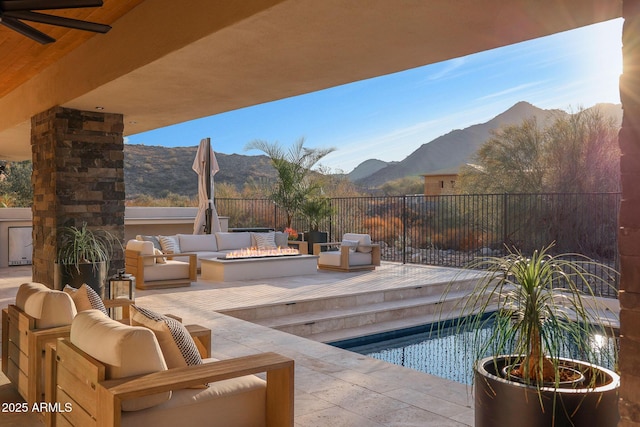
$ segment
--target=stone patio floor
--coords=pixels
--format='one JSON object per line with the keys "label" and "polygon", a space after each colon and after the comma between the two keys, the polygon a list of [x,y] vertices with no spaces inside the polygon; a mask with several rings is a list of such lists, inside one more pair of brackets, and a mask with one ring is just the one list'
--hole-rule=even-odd
{"label": "stone patio floor", "polygon": [[[279,331],[220,314],[216,310],[253,306],[285,301],[296,301],[387,288],[409,283],[424,285],[452,279],[458,270],[447,268],[384,263],[373,272],[338,273],[321,271],[314,275],[222,283],[199,281],[186,288],[144,291],[136,290],[136,304],[163,313],[171,313],[182,317],[185,324],[196,323],[212,329],[212,356],[221,359],[269,351],[277,352],[295,360],[295,427],[345,427],[418,426],[422,427],[473,426],[474,411],[470,387],[461,384],[394,365]],[[0,309],[14,302],[17,289],[20,284],[31,279],[31,266],[0,269]],[[33,414],[13,414],[0,411],[0,426],[27,426],[40,425],[38,417]],[[0,402],[21,401],[16,392],[5,376],[0,374]]]}

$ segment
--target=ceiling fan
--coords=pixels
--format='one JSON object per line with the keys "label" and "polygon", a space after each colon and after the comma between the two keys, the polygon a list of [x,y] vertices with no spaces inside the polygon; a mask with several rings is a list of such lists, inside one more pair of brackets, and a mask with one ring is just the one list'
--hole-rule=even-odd
{"label": "ceiling fan", "polygon": [[100,7],[104,4],[102,0],[0,0],[0,24],[9,28],[42,44],[53,43],[55,39],[21,21],[29,21],[87,31],[101,33],[106,33],[112,28],[108,25],[35,12],[32,10],[50,10],[78,8]]}

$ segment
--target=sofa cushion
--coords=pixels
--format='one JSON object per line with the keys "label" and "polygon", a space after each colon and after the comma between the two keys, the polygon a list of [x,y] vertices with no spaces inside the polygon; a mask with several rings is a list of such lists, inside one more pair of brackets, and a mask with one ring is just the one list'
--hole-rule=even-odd
{"label": "sofa cushion", "polygon": [[261,249],[273,249],[277,248],[275,240],[275,232],[264,232],[262,233],[251,233],[252,241],[251,246]]}
{"label": "sofa cushion", "polygon": [[217,251],[217,243],[215,235],[209,234],[196,235],[190,234],[178,234],[177,236],[179,241],[180,251],[183,252],[197,252],[204,251],[213,252]]}
{"label": "sofa cushion", "polygon": [[[122,427],[136,427],[140,426],[169,427],[180,425],[218,427],[265,427],[266,399],[266,382],[254,375],[240,377],[211,383],[207,389],[186,389],[174,391],[171,400],[155,407],[151,411],[139,412],[127,412],[122,415]],[[216,359],[205,359],[203,363],[210,363]]]}
{"label": "sofa cushion", "polygon": [[80,312],[93,309],[96,309],[108,316],[108,312],[100,296],[90,287],[86,284],[83,284],[79,289],[66,285],[63,290],[69,295],[70,295],[75,305],[77,312]]}
{"label": "sofa cushion", "polygon": [[134,305],[130,307],[131,312],[130,321],[132,326],[143,326],[148,328],[154,332],[158,341],[168,369],[201,364],[202,360],[196,345],[186,328],[178,321],[170,317],[162,315],[141,307]]}
{"label": "sofa cushion", "polygon": [[216,236],[218,251],[242,249],[251,247],[251,232],[215,232]]}
{"label": "sofa cushion", "polygon": [[166,254],[171,254],[180,253],[181,249],[179,244],[179,240],[177,236],[164,236],[160,235],[162,236],[158,236],[160,241],[161,246],[161,250]]}
{"label": "sofa cushion", "polygon": [[[327,251],[319,253],[318,264],[334,266],[340,266],[341,257],[341,253],[338,251]],[[370,253],[355,252],[353,253],[349,253],[349,266],[371,265],[372,261],[372,257]]]}
{"label": "sofa cushion", "polygon": [[35,329],[47,328],[70,325],[77,312],[75,305],[71,297],[64,292],[57,290],[52,290],[43,284],[34,282],[21,284],[16,295],[16,306],[35,319]]}
{"label": "sofa cushion", "polygon": [[190,266],[188,262],[167,259],[165,263],[160,263],[150,266],[145,266],[144,273],[144,282],[151,282],[157,280],[164,280],[187,279],[190,277]]}
{"label": "sofa cushion", "polygon": [[372,244],[371,239],[369,234],[345,233],[343,236],[343,240],[357,240],[359,243],[356,249],[357,253],[358,252],[368,253],[372,251],[371,244]]}
{"label": "sofa cushion", "polygon": [[[83,351],[106,366],[105,379],[115,379],[161,371],[167,369],[161,350],[155,335],[152,331],[146,328],[125,325],[106,316],[98,310],[87,310],[78,314],[71,324],[70,341]],[[170,399],[172,392],[165,392],[148,396],[122,401],[122,408],[126,411],[134,411],[152,407]]]}
{"label": "sofa cushion", "polygon": [[[149,241],[135,240],[130,240],[127,242],[126,249],[129,250],[138,251],[142,255],[154,255],[155,250],[153,243]],[[143,265],[150,266],[155,264],[155,258],[148,258],[143,260]]]}

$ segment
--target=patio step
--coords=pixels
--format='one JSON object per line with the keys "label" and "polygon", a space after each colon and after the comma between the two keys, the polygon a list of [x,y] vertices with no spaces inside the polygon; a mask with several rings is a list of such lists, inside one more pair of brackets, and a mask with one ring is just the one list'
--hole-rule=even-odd
{"label": "patio step", "polygon": [[236,308],[228,310],[221,310],[220,312],[227,315],[256,323],[261,320],[290,315],[301,314],[361,306],[386,302],[406,300],[431,296],[439,299],[448,286],[450,293],[472,289],[475,282],[474,279],[458,280],[453,286],[448,282],[440,282],[400,287],[395,288],[329,296],[316,298],[290,300],[262,305],[255,305],[244,308]]}
{"label": "patio step", "polygon": [[[454,308],[456,304],[466,293],[461,293],[450,294],[446,302],[441,303],[440,296],[431,296],[356,306],[332,310],[326,310],[264,319],[254,322],[262,325],[300,336],[309,337],[323,333],[361,328],[365,326],[376,325],[383,323],[411,318],[431,319]],[[421,323],[427,323],[430,321],[426,320]]]}
{"label": "patio step", "polygon": [[251,308],[224,311],[225,314],[296,335],[325,342],[365,335],[367,331],[378,332],[429,323],[455,307],[456,303],[467,294],[474,284],[473,280],[461,280],[452,287],[443,306],[441,295],[451,283],[440,283],[407,287],[300,301],[292,301]]}

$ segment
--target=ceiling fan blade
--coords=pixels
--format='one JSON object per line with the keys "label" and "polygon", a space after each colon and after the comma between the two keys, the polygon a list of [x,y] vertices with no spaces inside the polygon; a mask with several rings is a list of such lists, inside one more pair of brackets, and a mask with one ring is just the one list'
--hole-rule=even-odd
{"label": "ceiling fan blade", "polygon": [[38,42],[42,44],[46,44],[50,43],[55,42],[55,39],[39,31],[34,28],[19,21],[13,18],[3,16],[0,20],[0,24],[1,24],[13,30]]}
{"label": "ceiling fan blade", "polygon": [[75,29],[100,33],[106,33],[112,28],[108,25],[107,25],[86,21],[62,17],[27,11],[15,11],[13,12],[5,12],[3,16],[12,18],[25,20],[52,25],[65,27]]}
{"label": "ceiling fan blade", "polygon": [[7,12],[12,11],[41,10],[63,9],[74,8],[96,7],[100,7],[104,4],[102,0],[0,0],[0,10]]}

